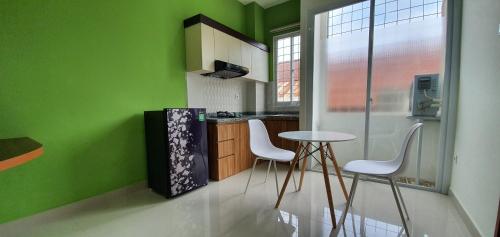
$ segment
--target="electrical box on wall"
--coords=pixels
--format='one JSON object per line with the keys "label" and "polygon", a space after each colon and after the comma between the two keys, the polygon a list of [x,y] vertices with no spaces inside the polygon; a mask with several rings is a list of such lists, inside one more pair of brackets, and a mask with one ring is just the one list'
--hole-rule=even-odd
{"label": "electrical box on wall", "polygon": [[430,74],[426,75],[416,75],[413,83],[410,98],[410,108],[411,116],[421,116],[436,117],[440,106],[439,96],[440,98],[439,81],[439,74]]}

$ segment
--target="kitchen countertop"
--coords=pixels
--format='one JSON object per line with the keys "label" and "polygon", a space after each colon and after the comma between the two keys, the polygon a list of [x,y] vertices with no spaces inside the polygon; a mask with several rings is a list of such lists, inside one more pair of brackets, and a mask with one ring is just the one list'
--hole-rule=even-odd
{"label": "kitchen countertop", "polygon": [[207,118],[207,122],[210,123],[231,123],[235,122],[246,121],[252,119],[261,119],[274,120],[272,119],[279,120],[298,120],[299,118],[299,114],[297,113],[266,113],[262,114],[244,114],[240,117],[236,118],[221,118],[211,117],[210,114]]}

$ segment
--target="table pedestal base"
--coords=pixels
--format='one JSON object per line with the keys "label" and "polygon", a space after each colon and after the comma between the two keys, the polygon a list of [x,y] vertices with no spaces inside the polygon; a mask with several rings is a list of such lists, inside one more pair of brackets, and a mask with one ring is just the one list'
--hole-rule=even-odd
{"label": "table pedestal base", "polygon": [[[348,196],[343,179],[334,154],[332,146],[327,142],[320,142],[319,147],[315,146],[312,142],[300,142],[286,177],[277,201],[275,207],[278,208],[284,194],[289,181],[290,177],[294,171],[296,166],[300,159],[303,159],[300,178],[298,190],[296,191],[300,191],[302,187],[304,175],[308,157],[312,157],[318,160],[314,157],[314,153],[319,151],[321,160],[322,169],[327,195],[333,227],[336,228],[336,221],[333,202],[328,170],[326,162],[327,158],[331,160],[333,164],[335,171],[345,197],[346,201],[348,200]],[[311,148],[314,148],[314,150],[310,151]],[[302,144],[306,143],[306,145]]]}

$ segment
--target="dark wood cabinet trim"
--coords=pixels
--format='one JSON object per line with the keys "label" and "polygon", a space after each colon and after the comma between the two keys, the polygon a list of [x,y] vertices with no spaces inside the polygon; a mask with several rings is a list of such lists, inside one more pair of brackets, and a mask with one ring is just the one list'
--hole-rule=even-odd
{"label": "dark wood cabinet trim", "polygon": [[200,23],[210,26],[216,29],[234,37],[266,52],[269,52],[269,48],[265,44],[258,42],[255,40],[239,32],[234,30],[229,27],[222,24],[202,14],[199,14],[184,20],[184,28],[187,28],[193,25]]}

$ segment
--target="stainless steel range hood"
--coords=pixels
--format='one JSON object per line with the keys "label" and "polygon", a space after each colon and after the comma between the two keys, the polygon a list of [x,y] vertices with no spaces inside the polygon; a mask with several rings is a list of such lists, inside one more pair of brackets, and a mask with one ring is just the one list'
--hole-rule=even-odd
{"label": "stainless steel range hood", "polygon": [[225,79],[236,78],[241,77],[249,73],[249,69],[245,67],[218,60],[215,60],[214,68],[214,72],[202,74],[204,76],[214,77],[216,78]]}

